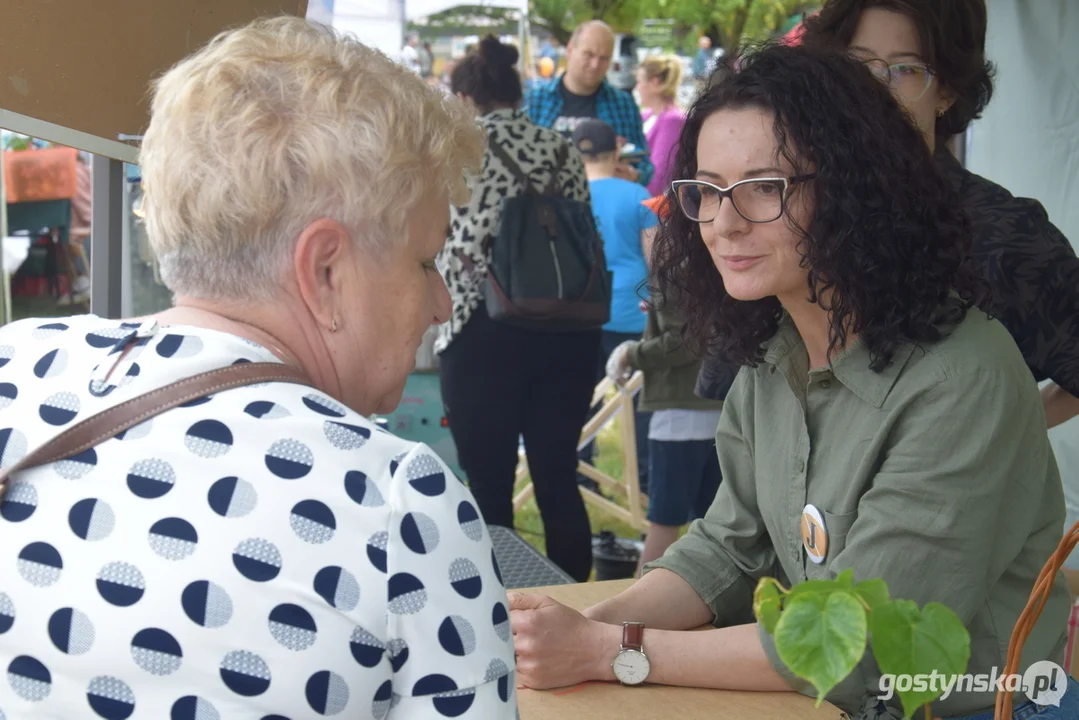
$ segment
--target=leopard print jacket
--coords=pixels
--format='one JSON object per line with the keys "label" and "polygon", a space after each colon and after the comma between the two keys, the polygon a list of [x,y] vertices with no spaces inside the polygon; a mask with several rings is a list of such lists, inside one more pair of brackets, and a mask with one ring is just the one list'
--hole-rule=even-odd
{"label": "leopard print jacket", "polygon": [[[473,183],[469,205],[451,208],[450,237],[437,259],[453,302],[451,319],[439,327],[433,350],[437,353],[444,351],[469,320],[483,299],[483,285],[489,266],[491,240],[499,229],[503,200],[521,195],[523,188],[497,156],[488,150],[480,173]],[[543,187],[549,182],[557,149],[566,141],[556,132],[533,124],[527,115],[517,110],[498,110],[481,117],[481,123],[488,133],[489,143],[499,143],[518,163],[536,187]],[[558,179],[564,197],[590,204],[589,186],[580,154],[572,146]]]}

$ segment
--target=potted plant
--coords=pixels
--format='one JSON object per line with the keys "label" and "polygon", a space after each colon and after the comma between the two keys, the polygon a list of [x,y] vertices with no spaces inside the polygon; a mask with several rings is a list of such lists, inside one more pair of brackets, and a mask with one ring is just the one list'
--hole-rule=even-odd
{"label": "potted plant", "polygon": [[[913,600],[891,599],[884,579],[871,579],[855,583],[852,570],[847,569],[834,580],[811,580],[786,589],[773,577],[761,577],[754,594],[754,612],[758,620],[774,637],[777,654],[792,672],[816,687],[818,707],[830,690],[851,673],[864,655],[868,644],[883,674],[916,676],[938,674],[948,676],[964,674],[970,658],[970,636],[964,625],[952,610],[940,603],[930,602],[920,609]],[[906,718],[913,718],[917,708],[924,708],[926,720],[931,718],[930,703],[941,695],[943,689],[935,683],[924,687],[914,684],[906,690],[896,688]]]}

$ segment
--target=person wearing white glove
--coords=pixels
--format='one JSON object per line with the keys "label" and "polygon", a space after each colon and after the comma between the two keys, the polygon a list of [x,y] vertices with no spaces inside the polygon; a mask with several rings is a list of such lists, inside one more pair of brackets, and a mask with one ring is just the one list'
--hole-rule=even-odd
{"label": "person wearing white glove", "polygon": [[694,390],[702,360],[681,340],[683,320],[677,308],[657,297],[643,309],[648,313],[643,339],[623,341],[613,349],[605,366],[606,375],[621,387],[638,371],[644,372],[644,382],[639,399],[639,408],[651,414],[648,436],[649,480],[649,504],[647,516],[650,524],[638,568],[662,555],[677,538],[682,525],[704,514],[716,494],[721,478],[714,436],[723,403],[697,397]]}
{"label": "person wearing white glove", "polygon": [[634,370],[630,364],[630,352],[632,348],[639,344],[640,341],[629,340],[617,345],[610,355],[606,364],[606,373],[609,378],[617,384],[622,385],[632,377]]}

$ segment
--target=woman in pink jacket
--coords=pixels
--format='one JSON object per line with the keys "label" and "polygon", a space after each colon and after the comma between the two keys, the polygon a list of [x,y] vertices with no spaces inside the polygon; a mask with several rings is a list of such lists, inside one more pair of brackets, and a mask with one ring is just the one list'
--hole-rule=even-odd
{"label": "woman in pink jacket", "polygon": [[678,57],[671,55],[649,56],[638,68],[636,89],[639,94],[645,133],[655,173],[647,188],[653,197],[665,193],[672,179],[670,175],[673,163],[673,150],[676,146],[685,120],[685,114],[676,104],[675,100],[682,76],[681,62]]}

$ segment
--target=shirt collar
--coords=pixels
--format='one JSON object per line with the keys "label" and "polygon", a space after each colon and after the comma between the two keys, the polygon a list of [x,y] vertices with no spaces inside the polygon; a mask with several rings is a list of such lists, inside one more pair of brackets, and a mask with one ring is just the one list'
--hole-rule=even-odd
{"label": "shirt collar", "polygon": [[[877,408],[881,408],[913,353],[914,345],[905,342],[897,348],[891,363],[880,372],[870,369],[871,356],[859,336],[833,361],[830,370],[834,377],[858,397]],[[791,369],[789,365],[793,356],[805,357],[804,344],[790,316],[784,312],[775,335],[766,344],[764,362],[787,374]],[[791,353],[796,349],[803,349],[801,353]]]}
{"label": "shirt collar", "polygon": [[[557,92],[563,87],[563,79],[565,74],[564,72],[552,79],[547,87],[551,92]],[[607,96],[613,88],[606,79],[603,79],[599,87],[594,94],[597,98]],[[567,92],[570,92],[566,87]],[[583,97],[590,97],[588,96],[580,96]]]}

